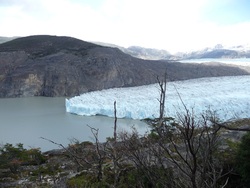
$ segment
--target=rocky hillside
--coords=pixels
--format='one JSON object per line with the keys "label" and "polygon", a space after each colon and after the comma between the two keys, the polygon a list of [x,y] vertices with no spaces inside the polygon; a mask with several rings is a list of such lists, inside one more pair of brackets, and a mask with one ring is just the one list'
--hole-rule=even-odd
{"label": "rocky hillside", "polygon": [[179,80],[203,77],[237,75],[250,74],[240,68],[218,65],[214,66],[210,65],[187,64],[165,61],[155,61],[138,59],[124,53],[116,48],[106,47],[82,41],[74,38],[42,35],[44,36],[32,36],[15,39],[5,43],[0,44],[0,97],[14,97],[37,96],[71,96],[78,95],[85,92],[110,88],[115,87],[122,87],[135,86],[156,83],[156,76],[163,75],[167,68],[169,80]]}

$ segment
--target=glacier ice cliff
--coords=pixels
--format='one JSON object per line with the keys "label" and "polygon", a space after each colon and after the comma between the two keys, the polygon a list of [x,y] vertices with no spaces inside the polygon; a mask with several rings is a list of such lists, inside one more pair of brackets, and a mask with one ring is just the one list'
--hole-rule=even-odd
{"label": "glacier ice cliff", "polygon": [[[208,110],[216,113],[218,117],[224,120],[235,118],[250,118],[250,76],[236,76],[234,77],[220,77],[195,79],[183,81],[169,82],[167,84],[166,101],[165,105],[166,107],[166,116],[176,117],[178,113],[182,112],[184,108],[181,101],[182,100],[188,109],[193,110],[195,115],[199,115]],[[75,114],[88,116],[99,115],[114,117],[114,101],[116,101],[117,115],[118,118],[130,118],[135,119],[154,118],[159,116],[159,102],[160,92],[158,84],[137,87],[123,88],[116,88],[86,93],[66,100],[65,102],[67,112]]]}

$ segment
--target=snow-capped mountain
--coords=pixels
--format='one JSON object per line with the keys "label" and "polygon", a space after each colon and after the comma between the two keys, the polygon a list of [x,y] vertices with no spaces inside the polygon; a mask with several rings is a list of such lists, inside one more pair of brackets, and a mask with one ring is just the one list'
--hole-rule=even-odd
{"label": "snow-capped mountain", "polygon": [[194,59],[215,58],[225,58],[229,59],[236,58],[250,58],[250,44],[238,45],[230,46],[226,45],[218,44],[212,47],[207,47],[203,49],[199,50],[194,50],[186,52],[178,52],[174,54],[172,54],[166,50],[149,48],[146,48],[138,46],[131,46],[127,48],[126,48],[112,44],[96,42],[94,42],[100,45],[113,47],[118,48],[125,53],[126,53],[137,58],[151,60],[175,60]]}
{"label": "snow-capped mountain", "polygon": [[213,58],[250,58],[250,44],[243,45],[227,46],[223,46],[222,44],[218,44],[213,47],[204,48],[204,49],[198,51],[194,51],[186,53],[177,53],[176,56],[180,59],[194,59]]}

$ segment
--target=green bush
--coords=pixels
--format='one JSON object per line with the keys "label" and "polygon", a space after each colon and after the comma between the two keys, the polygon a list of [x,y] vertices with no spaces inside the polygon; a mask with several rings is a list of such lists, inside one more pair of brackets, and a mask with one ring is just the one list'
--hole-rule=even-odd
{"label": "green bush", "polygon": [[0,147],[0,168],[3,169],[9,168],[13,174],[18,172],[20,166],[25,165],[38,165],[45,162],[46,159],[45,158],[41,153],[42,152],[38,149],[32,149],[28,150],[23,148],[23,144],[20,143],[15,146],[14,146],[11,144],[8,143]]}
{"label": "green bush", "polygon": [[92,188],[109,188],[110,186],[104,181],[97,181],[97,178],[91,174],[85,173],[83,173],[81,174],[69,179],[66,183],[68,188],[83,188],[87,187]]}
{"label": "green bush", "polygon": [[244,184],[246,187],[250,187],[250,132],[249,132],[243,136],[241,142],[239,146],[237,158],[238,170],[242,178],[243,185]]}

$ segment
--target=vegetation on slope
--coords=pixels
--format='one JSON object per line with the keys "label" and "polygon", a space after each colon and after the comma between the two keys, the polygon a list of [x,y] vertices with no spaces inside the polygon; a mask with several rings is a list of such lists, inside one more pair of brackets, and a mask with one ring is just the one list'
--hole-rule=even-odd
{"label": "vegetation on slope", "polygon": [[[241,140],[229,135],[227,130],[213,126],[208,128],[204,125],[210,121],[194,122],[191,117],[186,116],[186,120],[184,120],[182,126],[171,118],[165,118],[163,123],[164,127],[160,127],[156,125],[150,134],[143,136],[138,134],[135,129],[132,133],[123,132],[117,134],[117,139],[109,138],[103,143],[98,142],[98,130],[92,129],[95,140],[93,143],[89,142],[74,142],[64,149],[41,153],[39,149],[24,149],[20,143],[15,146],[8,144],[2,145],[0,149],[0,183],[1,187],[30,187],[53,187],[57,186],[78,187],[174,187],[243,187],[248,187],[250,175],[249,156],[250,151],[249,138],[249,133],[245,134]],[[243,126],[240,123],[238,127]]]}

